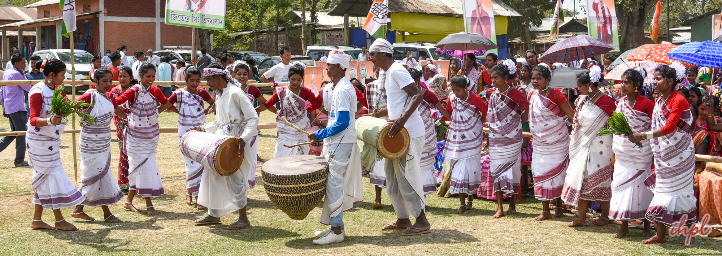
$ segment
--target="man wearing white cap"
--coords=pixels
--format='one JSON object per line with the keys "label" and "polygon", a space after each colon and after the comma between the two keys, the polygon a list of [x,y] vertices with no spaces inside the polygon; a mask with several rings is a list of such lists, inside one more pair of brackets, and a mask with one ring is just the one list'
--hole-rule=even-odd
{"label": "man wearing white cap", "polygon": [[327,127],[309,135],[309,139],[318,144],[323,140],[323,150],[322,155],[329,164],[329,172],[327,181],[326,196],[324,200],[321,223],[332,226],[322,231],[316,232],[317,239],[312,242],[316,244],[328,244],[342,242],[345,236],[343,220],[343,212],[353,208],[353,203],[362,201],[362,175],[360,155],[356,137],[355,120],[351,116],[357,112],[357,102],[355,88],[345,76],[346,70],[349,66],[351,56],[335,49],[329,56],[327,62],[327,72],[333,83],[325,86],[322,93],[324,107],[328,112],[329,119]]}
{"label": "man wearing white cap", "polygon": [[[402,128],[406,129],[410,137],[409,149],[407,155],[399,159],[387,159],[385,166],[387,192],[397,215],[397,221],[385,226],[381,230],[405,229],[402,235],[415,235],[430,232],[430,225],[425,215],[425,201],[420,163],[422,149],[425,143],[424,136],[425,136],[424,123],[417,110],[422,100],[421,91],[407,70],[400,64],[394,62],[392,55],[392,45],[384,39],[377,39],[370,48],[370,55],[373,63],[386,72],[385,86],[387,95],[388,105],[387,109],[389,118],[392,125],[389,132],[389,136],[396,136]],[[409,218],[410,214],[416,218],[416,222],[413,226]]]}
{"label": "man wearing white cap", "polygon": [[147,55],[145,59],[146,59],[147,63],[151,63],[152,64],[157,68],[160,64],[160,57],[156,55],[153,54],[153,51],[150,47],[147,51]]}

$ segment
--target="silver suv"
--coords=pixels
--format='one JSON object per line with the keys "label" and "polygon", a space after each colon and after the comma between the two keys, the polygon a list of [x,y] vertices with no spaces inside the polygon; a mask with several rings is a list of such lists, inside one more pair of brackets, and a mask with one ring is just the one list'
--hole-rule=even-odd
{"label": "silver suv", "polygon": [[[418,60],[420,56],[428,60],[436,54],[437,47],[435,47],[436,43],[434,42],[409,42],[401,41],[393,44],[393,58],[396,60],[401,60],[405,58],[407,51],[411,51],[412,57]],[[448,60],[449,56],[440,52],[440,59],[444,60]]]}
{"label": "silver suv", "polygon": [[311,57],[313,60],[318,61],[324,56],[326,52],[338,49],[352,56],[353,59],[355,60],[362,51],[362,49],[360,48],[348,46],[316,45],[308,46],[305,55]]}

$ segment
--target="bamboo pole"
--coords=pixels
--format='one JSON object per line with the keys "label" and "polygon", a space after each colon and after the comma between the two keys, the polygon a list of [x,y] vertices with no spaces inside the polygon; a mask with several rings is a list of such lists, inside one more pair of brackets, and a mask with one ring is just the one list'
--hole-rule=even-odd
{"label": "bamboo pole", "polygon": [[[71,83],[72,89],[72,101],[75,102],[76,100],[75,69],[74,47],[74,41],[73,30],[69,33],[71,60],[71,75],[72,85]],[[78,175],[77,154],[77,150],[76,133],[72,133],[73,162],[75,176],[75,180],[77,183]],[[76,121],[75,116],[77,115],[72,115],[71,120],[72,118],[72,129],[76,131]]]}
{"label": "bamboo pole", "polygon": [[[23,131],[12,131],[10,132],[0,132],[0,137],[9,136],[25,136],[27,132]],[[274,129],[276,128],[276,124],[275,122],[273,123],[259,124],[257,129],[261,130],[268,129]],[[160,133],[177,133],[178,128],[176,127],[160,127]],[[63,133],[71,134],[76,133],[80,133],[81,129],[73,129],[71,130],[65,130]],[[116,132],[116,129],[111,129],[112,133]]]}

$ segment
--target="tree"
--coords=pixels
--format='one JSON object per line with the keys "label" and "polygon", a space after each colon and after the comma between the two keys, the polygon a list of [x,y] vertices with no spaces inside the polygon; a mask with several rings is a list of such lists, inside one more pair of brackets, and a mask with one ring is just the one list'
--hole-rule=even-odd
{"label": "tree", "polygon": [[635,48],[645,43],[645,28],[649,28],[649,22],[645,19],[647,15],[646,15],[652,8],[658,0],[618,0],[616,4],[616,10],[620,40],[620,48],[621,52]]}
{"label": "tree", "polygon": [[531,26],[539,26],[544,18],[551,18],[551,16],[546,14],[547,11],[554,8],[556,1],[548,0],[503,0],[506,3],[522,15],[521,17],[509,17],[508,24],[522,24],[519,26],[508,26],[508,34],[510,38],[521,37],[523,42],[527,44],[528,48],[533,48],[532,43],[536,36],[530,32]]}

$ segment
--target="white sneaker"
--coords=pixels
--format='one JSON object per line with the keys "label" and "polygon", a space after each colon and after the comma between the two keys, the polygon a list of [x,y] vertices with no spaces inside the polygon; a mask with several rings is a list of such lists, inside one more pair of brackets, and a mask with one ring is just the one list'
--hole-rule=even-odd
{"label": "white sneaker", "polygon": [[341,242],[343,241],[345,237],[345,232],[344,234],[343,230],[341,234],[336,234],[333,232],[329,232],[324,236],[320,238],[313,240],[313,244],[323,245]]}
{"label": "white sneaker", "polygon": [[[331,227],[328,228],[322,231],[316,231],[315,234],[316,238],[319,238],[323,237],[330,232],[331,232]],[[343,234],[343,231],[342,232]]]}

